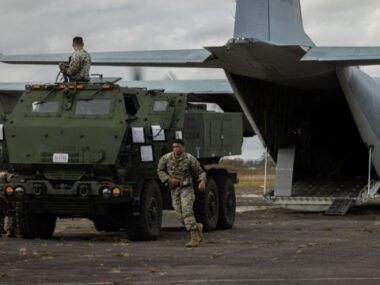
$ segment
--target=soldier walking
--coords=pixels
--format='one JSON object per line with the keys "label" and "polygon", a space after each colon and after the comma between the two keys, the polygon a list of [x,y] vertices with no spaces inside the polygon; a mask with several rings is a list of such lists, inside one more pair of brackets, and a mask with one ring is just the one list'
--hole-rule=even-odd
{"label": "soldier walking", "polygon": [[197,177],[199,191],[205,191],[206,185],[206,174],[201,167],[197,159],[190,154],[185,152],[185,146],[184,141],[180,139],[175,139],[172,146],[173,152],[166,154],[160,159],[157,170],[158,175],[162,183],[166,184],[170,187],[171,191],[172,204],[181,223],[185,225],[186,229],[191,232],[191,240],[186,245],[186,247],[197,247],[203,238],[202,229],[203,231],[203,226],[201,223],[197,223],[194,216],[193,207],[195,199],[195,195],[193,187],[193,175]]}

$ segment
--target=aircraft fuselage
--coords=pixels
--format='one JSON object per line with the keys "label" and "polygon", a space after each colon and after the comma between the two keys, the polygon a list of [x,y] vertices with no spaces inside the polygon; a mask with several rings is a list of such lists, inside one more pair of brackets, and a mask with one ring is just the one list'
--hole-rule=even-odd
{"label": "aircraft fuselage", "polygon": [[380,89],[377,83],[357,67],[337,68],[327,63],[300,61],[308,49],[298,46],[276,46],[260,42],[242,41],[230,43],[224,47],[208,48],[221,63],[231,84],[237,98],[253,128],[276,161],[278,149],[292,145],[297,148],[296,173],[299,177],[330,177],[340,179],[354,175],[366,176],[368,168],[368,146],[373,146],[373,155],[372,159],[375,170],[379,175],[380,167],[380,128],[376,126],[380,119],[380,113],[376,110],[379,103],[376,95]]}

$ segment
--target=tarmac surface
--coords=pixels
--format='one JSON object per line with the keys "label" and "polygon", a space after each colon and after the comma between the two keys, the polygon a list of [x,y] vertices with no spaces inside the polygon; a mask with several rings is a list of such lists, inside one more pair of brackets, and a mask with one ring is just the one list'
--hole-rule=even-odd
{"label": "tarmac surface", "polygon": [[251,196],[250,198],[238,197],[238,212],[234,229],[205,233],[205,240],[199,248],[188,249],[183,246],[189,239],[188,233],[179,227],[172,212],[165,212],[163,228],[159,240],[150,242],[129,242],[123,233],[98,233],[90,222],[84,219],[70,220],[59,220],[54,237],[50,240],[31,240],[0,238],[0,284],[380,284],[380,206],[372,206],[352,209],[345,217],[328,217],[321,214],[296,213],[276,208],[265,207],[260,199]]}

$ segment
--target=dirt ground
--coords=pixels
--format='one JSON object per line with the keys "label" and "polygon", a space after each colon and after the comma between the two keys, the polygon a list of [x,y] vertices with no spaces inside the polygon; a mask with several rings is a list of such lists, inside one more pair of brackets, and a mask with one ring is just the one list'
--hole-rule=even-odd
{"label": "dirt ground", "polygon": [[129,242],[123,233],[98,233],[90,222],[84,219],[70,220],[59,220],[55,234],[51,240],[31,240],[0,238],[0,284],[380,284],[380,205],[353,209],[345,217],[327,217],[321,214],[296,213],[265,206],[260,198],[240,196],[238,200],[239,209],[233,230],[219,231],[205,234],[205,240],[200,248],[188,249],[183,246],[188,239],[188,234],[178,225],[172,212],[165,212],[163,229],[159,240],[150,242]]}

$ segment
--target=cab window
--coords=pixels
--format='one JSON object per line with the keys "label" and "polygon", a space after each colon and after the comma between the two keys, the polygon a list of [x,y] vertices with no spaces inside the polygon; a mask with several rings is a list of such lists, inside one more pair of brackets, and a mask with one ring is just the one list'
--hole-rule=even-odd
{"label": "cab window", "polygon": [[168,101],[155,101],[153,107],[153,111],[157,111],[162,112],[166,111],[168,107]]}
{"label": "cab window", "polygon": [[112,100],[100,99],[95,99],[91,100],[78,100],[76,105],[75,112],[76,115],[107,115],[110,113],[111,105]]}
{"label": "cab window", "polygon": [[58,101],[44,101],[46,102],[38,101],[34,101],[32,104],[32,112],[35,113],[58,113],[59,103]]}

